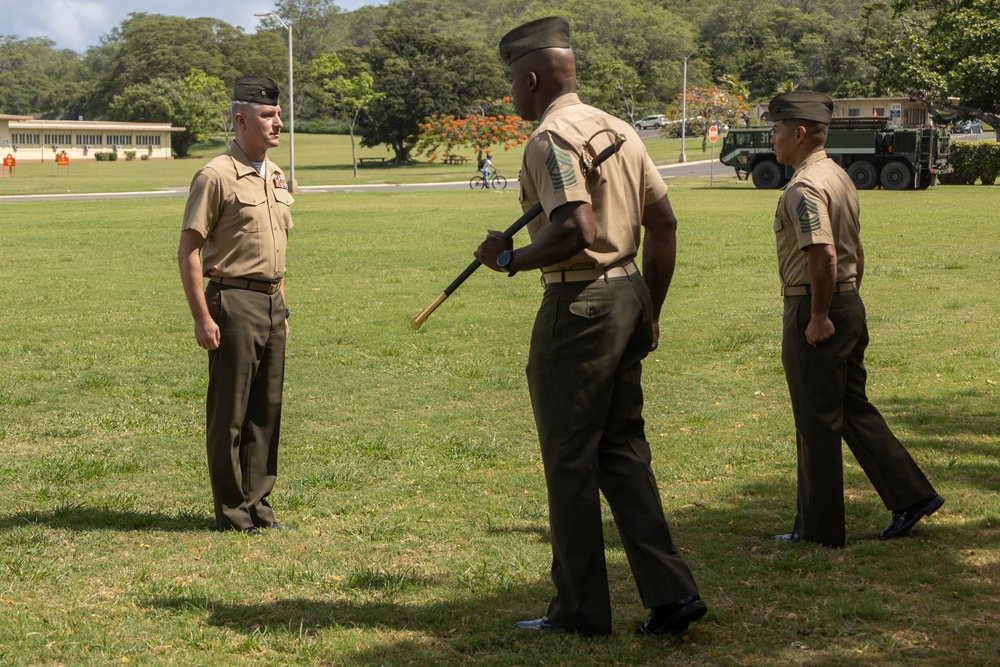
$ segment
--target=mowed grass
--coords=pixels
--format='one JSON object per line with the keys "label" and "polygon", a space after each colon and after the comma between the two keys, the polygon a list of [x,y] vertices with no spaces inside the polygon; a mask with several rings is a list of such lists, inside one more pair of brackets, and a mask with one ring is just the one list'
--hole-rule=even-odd
{"label": "mowed grass", "polygon": [[867,267],[863,290],[871,325],[870,393],[948,503],[907,538],[883,543],[874,538],[890,516],[845,448],[848,546],[840,550],[775,544],[770,535],[790,529],[795,509],[794,433],[779,356],[781,306],[775,269],[772,222],[777,193],[693,180],[672,185],[671,196],[680,220],[678,268],[662,319],[663,345],[645,364],[646,420],[662,497],[677,542],[694,571],[711,611],[683,640],[638,638],[632,629],[645,615],[609,514],[605,521],[616,635],[598,640],[517,632],[513,622],[542,614],[550,594],[545,488],[523,374],[531,323],[542,289],[531,273],[509,279],[481,269],[415,333],[407,324],[467,264],[486,227],[502,228],[519,214],[517,193],[300,194],[289,252],[288,297],[292,312],[279,477],[273,500],[279,520],[297,529],[254,538],[214,532],[204,450],[205,353],[196,346],[177,272],[175,251],[184,199],[0,204],[3,290],[0,294],[0,445],[4,453],[0,494],[0,665],[888,665],[995,664],[1000,651],[1000,542],[997,296],[996,194],[989,188],[956,186],[919,192],[862,192]]}
{"label": "mowed grass", "polygon": [[[14,175],[0,178],[0,195],[57,194],[100,192],[154,192],[187,188],[195,171],[213,156],[226,149],[225,141],[220,141],[194,146],[188,159],[125,161],[124,152],[116,162],[73,160],[68,167],[59,167],[52,161],[30,163],[22,161],[15,168]],[[446,165],[440,159],[430,162],[427,155],[413,155],[415,162],[407,165],[361,168],[356,179],[352,167],[350,137],[342,135],[311,135],[295,134],[295,179],[300,186],[331,185],[422,183],[450,181],[467,181],[476,174],[476,152],[464,147],[453,151],[468,158],[465,165]],[[514,185],[524,148],[514,147],[508,151],[494,146],[493,166]],[[644,143],[657,164],[676,162],[680,153],[680,139],[644,138]],[[282,135],[280,146],[271,151],[270,157],[287,172],[289,164],[289,136]],[[387,147],[361,148],[359,138],[356,143],[357,157],[380,157],[390,160],[395,156]],[[701,139],[687,138],[686,147],[690,161],[711,158],[712,152],[701,153]],[[718,171],[730,175],[732,171],[720,165]]]}

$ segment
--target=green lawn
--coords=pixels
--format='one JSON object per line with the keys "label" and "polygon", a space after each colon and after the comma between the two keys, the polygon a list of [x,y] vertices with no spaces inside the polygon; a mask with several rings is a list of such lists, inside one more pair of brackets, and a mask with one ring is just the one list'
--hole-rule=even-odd
{"label": "green lawn", "polygon": [[[205,353],[196,346],[175,263],[183,198],[0,204],[4,323],[0,331],[0,447],[5,452],[0,490],[0,664],[7,665],[789,665],[988,665],[1000,656],[1000,541],[997,295],[996,196],[990,188],[953,186],[918,192],[861,192],[868,267],[863,290],[871,323],[870,394],[948,503],[907,538],[883,543],[874,538],[889,516],[845,447],[849,546],[842,550],[775,544],[769,536],[790,529],[795,509],[794,432],[779,358],[780,306],[771,229],[777,193],[693,180],[673,184],[670,193],[681,223],[679,263],[662,321],[663,345],[646,363],[647,424],[665,510],[711,610],[684,640],[638,639],[631,630],[644,617],[619,539],[606,519],[616,635],[602,639],[524,634],[512,623],[541,614],[551,593],[544,484],[523,372],[531,323],[541,292],[536,276],[476,273],[415,333],[407,324],[465,266],[487,227],[502,228],[519,214],[516,189],[493,193],[299,194],[289,252],[288,298],[292,316],[280,474],[273,501],[279,520],[297,529],[256,538],[214,532],[204,450]],[[93,165],[138,170],[143,162]]]}
{"label": "green lawn", "polygon": [[[67,167],[57,167],[54,162],[19,164],[13,176],[0,179],[0,195],[49,194],[92,192],[156,192],[166,189],[187,188],[195,172],[211,157],[226,149],[223,142],[194,146],[189,158],[164,161],[119,160],[111,162],[74,161]],[[470,159],[466,165],[445,165],[439,161],[427,162],[426,156],[414,156],[416,163],[404,166],[364,167],[354,178],[349,137],[341,135],[309,135],[300,133],[295,136],[296,180],[300,186],[384,183],[422,183],[448,181],[466,181],[476,174],[476,154],[464,148],[459,153]],[[652,158],[659,164],[677,161],[680,153],[680,139],[644,139]],[[512,182],[519,172],[522,146],[505,152],[502,147],[494,152],[493,165]],[[701,139],[688,138],[686,145],[689,160],[708,159],[712,152],[701,153]],[[288,136],[285,135],[280,146],[270,156],[286,171],[289,161]],[[383,157],[391,160],[394,154],[386,148],[361,148],[357,146],[358,157]],[[720,173],[732,171],[719,164]]]}

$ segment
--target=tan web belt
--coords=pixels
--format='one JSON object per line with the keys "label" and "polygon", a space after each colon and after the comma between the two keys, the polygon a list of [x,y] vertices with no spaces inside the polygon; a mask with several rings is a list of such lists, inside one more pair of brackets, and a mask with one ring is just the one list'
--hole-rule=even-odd
{"label": "tan web belt", "polygon": [[541,279],[543,286],[557,283],[591,281],[602,279],[606,281],[616,278],[623,278],[638,274],[638,269],[633,261],[623,266],[611,267],[603,270],[597,269],[588,269],[557,271],[543,273]]}

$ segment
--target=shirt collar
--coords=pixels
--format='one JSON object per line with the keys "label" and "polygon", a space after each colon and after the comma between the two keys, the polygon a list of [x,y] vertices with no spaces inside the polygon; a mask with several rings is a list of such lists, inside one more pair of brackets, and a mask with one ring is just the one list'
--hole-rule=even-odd
{"label": "shirt collar", "polygon": [[824,149],[821,149],[811,154],[801,162],[795,171],[796,174],[806,167],[828,157]]}
{"label": "shirt collar", "polygon": [[[254,166],[252,162],[246,155],[240,146],[234,140],[230,146],[228,153],[233,161],[235,171],[238,178],[248,176],[252,174],[259,176],[261,175]],[[265,156],[265,174],[268,170],[267,159]]]}
{"label": "shirt collar", "polygon": [[541,123],[545,121],[546,117],[550,114],[565,107],[582,103],[580,99],[576,93],[566,93],[553,100],[543,113],[539,122]]}

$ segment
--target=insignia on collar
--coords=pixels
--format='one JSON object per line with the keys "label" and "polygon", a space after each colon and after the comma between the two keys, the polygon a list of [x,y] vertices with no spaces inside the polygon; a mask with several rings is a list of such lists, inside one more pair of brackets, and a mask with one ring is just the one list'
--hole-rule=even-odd
{"label": "insignia on collar", "polygon": [[551,178],[554,190],[561,190],[575,185],[577,181],[570,154],[564,150],[552,145],[546,158],[546,167]]}
{"label": "insignia on collar", "polygon": [[800,200],[796,210],[802,234],[808,234],[818,231],[821,226],[819,213],[817,204],[804,195]]}

